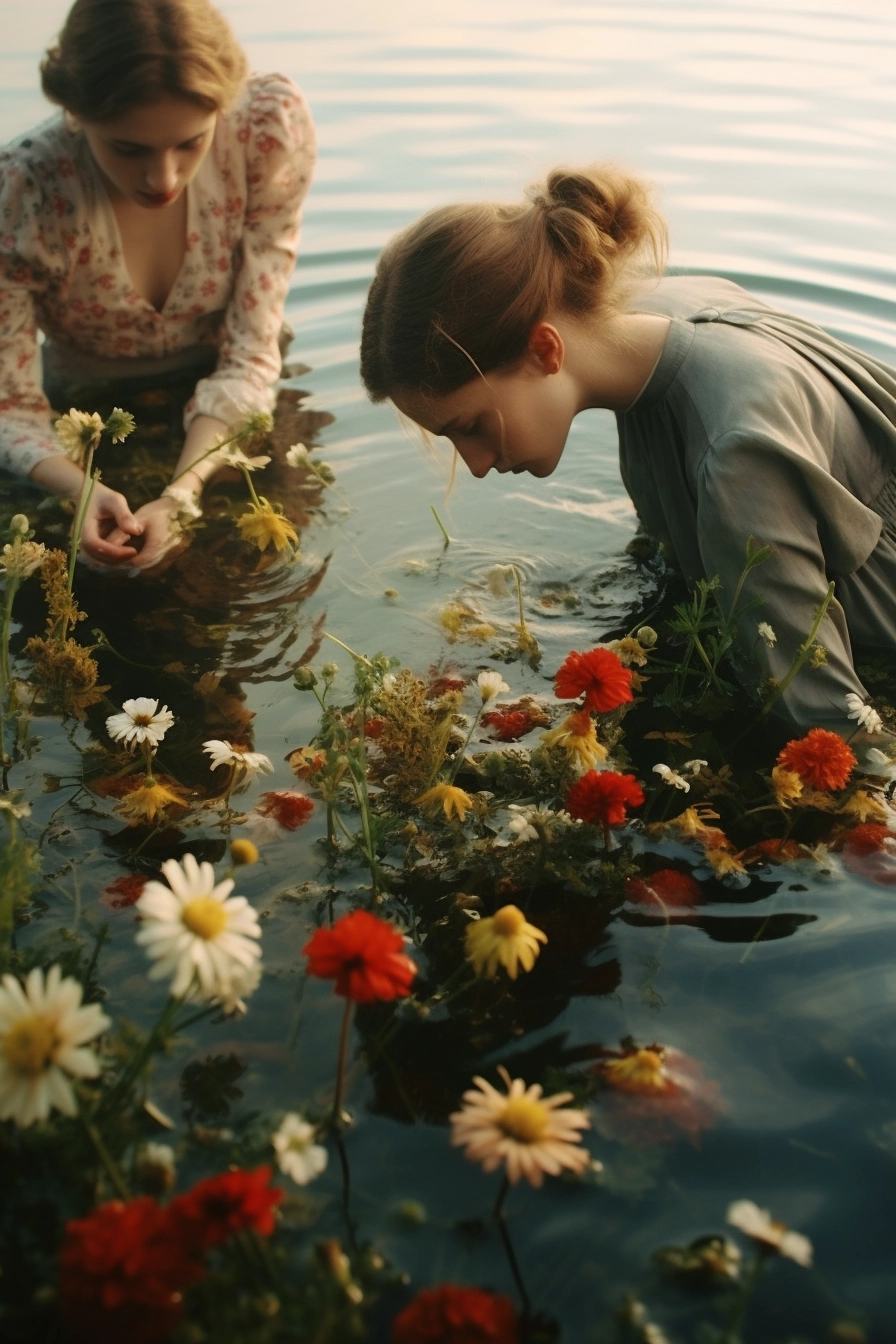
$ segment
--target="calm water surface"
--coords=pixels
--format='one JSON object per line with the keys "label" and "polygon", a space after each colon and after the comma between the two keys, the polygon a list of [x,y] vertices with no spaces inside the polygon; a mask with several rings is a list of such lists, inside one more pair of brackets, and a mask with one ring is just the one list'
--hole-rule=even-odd
{"label": "calm water surface", "polygon": [[[277,761],[314,731],[310,705],[281,676],[321,625],[361,650],[386,649],[420,672],[447,654],[435,613],[448,598],[481,593],[483,572],[496,561],[517,563],[527,576],[530,617],[545,654],[542,675],[515,665],[507,671],[514,692],[541,691],[567,650],[600,638],[637,593],[639,579],[622,556],[635,520],[618,478],[613,417],[600,411],[580,416],[559,469],[548,481],[461,478],[446,505],[447,471],[405,436],[389,408],[369,406],[357,382],[357,333],[375,257],[390,234],[435,203],[484,195],[511,199],[553,163],[614,158],[654,180],[671,225],[671,264],[725,275],[896,363],[896,26],[885,3],[778,2],[625,5],[454,0],[417,7],[401,0],[287,4],[280,0],[222,3],[257,68],[293,75],[309,96],[320,133],[320,159],[289,308],[308,406],[335,417],[316,440],[339,481],[302,539],[306,566],[330,557],[321,585],[288,618],[286,648],[263,670],[234,634],[220,664],[244,666],[257,746]],[[616,1043],[625,1033],[685,1049],[721,1087],[729,1111],[698,1153],[683,1144],[639,1155],[595,1134],[591,1148],[607,1164],[609,1192],[515,1191],[513,1234],[533,1302],[562,1316],[570,1344],[613,1338],[608,1314],[626,1288],[644,1287],[654,1247],[720,1229],[729,1199],[750,1197],[814,1239],[817,1271],[780,1263],[752,1326],[755,1340],[821,1339],[834,1316],[857,1313],[877,1344],[896,1339],[896,1283],[892,1216],[896,1131],[893,892],[855,879],[784,869],[748,912],[756,920],[713,939],[694,927],[642,928],[615,921],[593,960],[605,992],[574,998],[519,1043],[521,1053],[547,1041]],[[371,1088],[358,1073],[351,1098],[362,1120],[348,1136],[360,1228],[420,1284],[446,1278],[513,1289],[496,1239],[464,1244],[452,1224],[486,1213],[494,1186],[448,1148],[446,1130],[364,1112]],[[269,976],[246,1021],[196,1039],[196,1054],[239,1052],[246,1103],[294,1104],[330,1085],[340,1007],[325,985],[301,986],[296,966],[309,912],[272,896],[319,873],[314,826],[270,850],[240,886],[271,913],[265,938]],[[0,63],[0,137],[9,138],[44,116],[35,63],[67,7],[56,0],[34,0],[20,15]],[[71,864],[79,861],[84,921],[97,922],[88,893],[120,869],[107,842],[108,819],[86,816],[82,830],[59,824],[48,847],[47,919],[71,919]],[[105,974],[135,1016],[152,1013],[127,911],[116,922]],[[693,1338],[679,1299],[654,1287],[652,1299],[673,1337]],[[415,1232],[400,1231],[388,1211],[403,1197],[422,1201],[431,1218]],[[48,725],[40,769],[75,770],[68,742]],[[790,938],[752,943],[761,917],[807,916]],[[316,1186],[339,1233],[336,1173]],[[455,541],[444,554],[429,507],[438,506]],[[177,1075],[160,1082],[160,1102],[177,1111]],[[39,823],[59,819],[58,794],[36,805]],[[578,603],[556,608],[542,600],[560,584]],[[745,907],[723,902],[705,912],[733,920]],[[147,693],[144,684],[120,684],[119,696]],[[281,763],[276,786],[291,783]]]}

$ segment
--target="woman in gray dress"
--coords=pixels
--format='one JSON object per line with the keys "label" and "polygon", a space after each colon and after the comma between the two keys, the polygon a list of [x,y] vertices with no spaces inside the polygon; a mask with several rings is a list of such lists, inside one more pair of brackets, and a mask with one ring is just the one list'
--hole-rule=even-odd
{"label": "woman in gray dress", "polygon": [[[734,593],[750,537],[771,548],[770,559],[751,573],[743,592],[762,601],[741,617],[738,640],[759,681],[785,676],[834,579],[835,592],[817,636],[827,661],[794,677],[775,707],[794,726],[831,728],[854,743],[890,744],[887,735],[858,733],[855,715],[868,696],[853,666],[852,643],[896,647],[896,371],[797,318],[774,310],[726,279],[661,275],[666,231],[642,181],[602,165],[585,171],[557,170],[519,206],[476,204],[435,209],[391,241],[380,259],[364,317],[361,375],[374,402],[387,399],[429,433],[447,436],[475,477],[492,470],[548,476],[559,462],[575,414],[599,406],[617,413],[623,480],[648,531],[689,580],[718,575],[725,592]],[[774,641],[756,638],[759,620],[770,626]]]}

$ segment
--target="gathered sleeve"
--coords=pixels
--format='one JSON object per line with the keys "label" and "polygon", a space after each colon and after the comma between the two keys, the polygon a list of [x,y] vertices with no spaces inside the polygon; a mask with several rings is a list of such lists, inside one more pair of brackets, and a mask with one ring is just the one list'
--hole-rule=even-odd
{"label": "gathered sleeve", "polygon": [[58,230],[52,202],[47,202],[20,153],[8,152],[0,155],[0,467],[26,477],[38,462],[62,451],[49,422],[49,402],[43,392],[36,308],[49,286],[57,286],[66,273],[66,248]]}
{"label": "gathered sleeve", "polygon": [[200,381],[184,415],[185,430],[198,414],[207,414],[232,425],[250,412],[273,409],[274,385],[282,369],[279,342],[286,297],[295,265],[299,236],[301,207],[309,186],[315,157],[315,135],[310,113],[300,92],[290,80],[277,74],[257,78],[236,138],[246,147],[246,198],[242,237],[238,246],[233,293],[225,313],[217,367],[210,376]]}

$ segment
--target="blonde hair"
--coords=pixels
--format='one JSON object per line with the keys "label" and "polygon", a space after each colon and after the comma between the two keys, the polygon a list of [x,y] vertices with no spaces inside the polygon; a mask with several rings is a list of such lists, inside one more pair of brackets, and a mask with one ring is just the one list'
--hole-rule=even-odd
{"label": "blonde hair", "polygon": [[246,75],[247,60],[224,17],[206,0],[75,0],[56,44],[48,50],[40,68],[44,96],[88,122],[101,122],[115,117],[134,106],[153,102],[167,94],[189,99],[210,112],[224,109],[233,101]]}
{"label": "blonde hair", "polygon": [[438,396],[451,392],[474,376],[517,361],[525,351],[532,328],[548,314],[599,315],[618,309],[641,280],[644,259],[651,261],[654,274],[662,270],[666,240],[665,224],[653,205],[647,184],[609,164],[579,170],[557,169],[519,205],[461,204],[433,210],[392,240],[379,259],[364,315],[361,346],[361,377],[372,400],[381,401],[403,390]]}

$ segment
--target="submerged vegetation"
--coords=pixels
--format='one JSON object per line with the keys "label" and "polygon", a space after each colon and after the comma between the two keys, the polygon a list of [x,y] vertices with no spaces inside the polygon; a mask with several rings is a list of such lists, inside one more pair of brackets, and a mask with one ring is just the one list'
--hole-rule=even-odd
{"label": "submerged vegetation", "polygon": [[[224,671],[190,677],[185,661],[153,668],[124,657],[130,695],[116,704],[97,662],[112,646],[101,630],[87,634],[73,587],[84,496],[76,509],[69,551],[39,543],[27,517],[14,515],[3,552],[0,924],[0,1162],[4,1175],[3,1338],[195,1342],[389,1340],[391,1344],[537,1344],[562,1338],[557,1302],[533,1300],[513,1238],[514,1186],[556,1187],[559,1208],[591,1221],[623,1185],[650,1190],[653,1154],[674,1144],[699,1145],[729,1109],[720,1087],[673,1039],[565,1042],[542,1032],[572,995],[613,991],[597,955],[609,926],[716,928],[702,908],[777,870],[826,873],[835,865],[882,885],[896,885],[896,841],[886,753],[871,747],[876,773],[863,773],[849,744],[821,727],[777,744],[765,721],[783,682],[735,716],[724,712],[739,695],[732,661],[740,598],[706,582],[670,613],[592,648],[570,651],[553,673],[552,694],[515,693],[516,664],[537,668],[541,654],[526,621],[520,570],[497,565],[482,590],[517,601],[518,616],[502,621],[475,596],[462,595],[440,613],[453,663],[426,671],[328,636],[339,663],[321,657],[324,631],[290,671],[296,705],[317,700],[317,730],[290,748],[291,787],[263,788],[275,765],[251,743],[250,713]],[[750,1304],[775,1294],[776,1258],[812,1267],[810,1241],[744,1197],[714,1211],[713,1233],[657,1249],[640,1285],[603,1286],[594,1340],[754,1340]],[[452,1146],[481,1171],[489,1216],[475,1209],[450,1234],[473,1245],[499,1239],[514,1295],[437,1270],[408,1269],[393,1249],[370,1240],[351,1176],[361,1106],[402,1123],[441,1126],[446,1163]],[[262,996],[266,962],[297,927],[302,947],[290,971],[305,987],[326,980],[344,1004],[325,1080],[284,1107],[251,1093],[230,1035]],[[124,871],[99,894],[77,861],[47,872],[48,832],[33,821],[37,720],[58,715],[70,735],[70,825],[81,810],[106,819]],[[254,488],[269,424],[253,420],[215,449],[249,494],[230,509],[233,542],[260,563],[295,564],[301,523]],[[240,892],[268,846],[297,846],[314,814],[322,818],[317,871],[298,871],[286,890]],[[71,411],[58,428],[88,473],[102,435],[120,442],[134,422]],[[106,945],[112,912],[131,910],[145,971],[126,976]],[[42,585],[45,633],[25,635],[15,626],[18,591],[28,581]],[[753,944],[790,934],[806,916],[772,912],[753,921]],[[190,723],[157,693],[164,681],[185,683],[203,708]],[[322,489],[333,475],[296,443],[284,460]],[[879,733],[886,708],[859,702],[846,707],[864,735]],[[824,606],[786,678],[810,674]],[[75,892],[71,919],[43,922],[51,890]],[[860,1319],[830,1312],[831,1339],[864,1339]],[[226,1043],[202,1059],[195,1052],[196,1029],[205,1019]],[[395,1224],[412,1229],[429,1215],[408,1199],[395,1207]],[[157,1099],[172,1071],[179,1077],[180,1119]],[[678,1291],[668,1335],[648,1304]],[[332,1208],[313,1189],[336,1168],[341,1195]],[[751,543],[744,575],[768,554]],[[45,774],[44,792],[59,791],[61,778]],[[810,1277],[796,1292],[820,1298]],[[649,966],[641,993],[656,996]]]}

